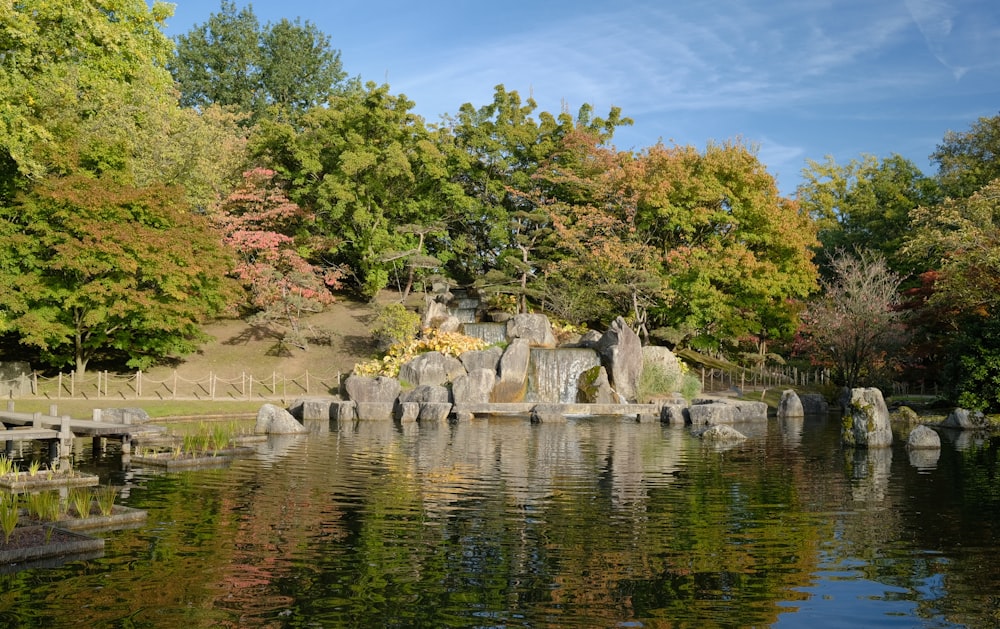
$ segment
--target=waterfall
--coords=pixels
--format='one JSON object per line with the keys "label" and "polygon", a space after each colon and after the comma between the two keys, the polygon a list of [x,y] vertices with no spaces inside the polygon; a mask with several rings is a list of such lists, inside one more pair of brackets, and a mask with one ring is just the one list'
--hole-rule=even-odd
{"label": "waterfall", "polygon": [[576,403],[579,377],[584,371],[600,364],[597,353],[591,348],[558,348],[554,349],[532,348],[530,353],[527,400],[532,402],[559,403],[569,404]]}
{"label": "waterfall", "polygon": [[479,338],[491,345],[496,345],[506,342],[506,323],[470,323],[466,322],[463,327],[464,334],[473,337]]}

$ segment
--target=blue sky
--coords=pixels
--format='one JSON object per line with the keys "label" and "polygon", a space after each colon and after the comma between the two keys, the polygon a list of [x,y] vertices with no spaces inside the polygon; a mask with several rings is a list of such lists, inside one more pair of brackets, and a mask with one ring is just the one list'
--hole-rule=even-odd
{"label": "blue sky", "polygon": [[[867,153],[882,157],[899,152],[927,174],[934,173],[928,158],[948,130],[964,131],[979,117],[1000,114],[1000,0],[566,0],[509,0],[499,3],[452,0],[343,0],[336,2],[258,0],[250,3],[262,24],[285,18],[308,20],[330,36],[348,74],[388,85],[416,102],[415,111],[431,122],[469,102],[477,107],[490,103],[495,84],[535,97],[540,110],[576,112],[582,103],[591,103],[599,115],[618,105],[636,124],[617,133],[613,143],[620,149],[640,150],[659,141],[698,146],[739,137],[754,145],[784,194],[792,195],[807,159],[820,160],[830,154],[841,164]],[[166,33],[172,36],[186,32],[220,10],[218,1],[178,0]]]}

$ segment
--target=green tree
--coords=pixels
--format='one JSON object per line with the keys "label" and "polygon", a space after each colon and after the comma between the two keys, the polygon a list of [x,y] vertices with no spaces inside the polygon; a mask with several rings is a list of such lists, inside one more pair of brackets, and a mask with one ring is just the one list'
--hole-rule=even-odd
{"label": "green tree", "polygon": [[906,276],[926,270],[921,263],[901,255],[900,251],[909,233],[910,211],[921,205],[931,205],[937,202],[939,194],[935,181],[923,175],[913,163],[895,153],[882,161],[870,154],[841,166],[828,156],[824,163],[807,160],[808,166],[803,171],[803,183],[798,187],[796,195],[801,207],[817,222],[819,240],[822,246],[819,257],[821,264],[829,264],[829,258],[838,250],[870,249],[879,252],[885,257],[890,268]]}
{"label": "green tree", "polygon": [[206,22],[176,38],[177,49],[169,67],[181,90],[181,104],[188,107],[203,108],[213,104],[229,107],[252,115],[251,121],[258,119],[270,108],[276,118],[293,117],[312,107],[325,103],[345,77],[339,51],[330,47],[330,39],[312,23],[284,19],[262,28],[251,6],[238,9],[235,3],[222,0],[219,13],[212,13]]}
{"label": "green tree", "polygon": [[37,347],[48,362],[57,367],[72,363],[81,374],[92,359],[125,360],[130,367],[144,368],[162,358],[192,351],[202,336],[199,326],[205,318],[221,312],[232,294],[224,277],[231,262],[206,218],[187,211],[177,190],[161,186],[138,188],[119,184],[111,179],[76,175],[65,178],[48,177],[10,206],[0,206],[0,235],[6,244],[0,256],[0,309],[8,326],[24,344]]}
{"label": "green tree", "polygon": [[963,198],[968,197],[992,181],[1000,177],[1000,115],[989,117],[982,117],[972,124],[967,131],[960,132],[950,131],[945,134],[942,143],[938,145],[931,158],[939,167],[937,178],[946,194],[952,197]]}
{"label": "green tree", "polygon": [[165,67],[173,47],[160,29],[171,13],[170,5],[156,1],[151,8],[144,0],[120,0],[110,5],[92,0],[68,3],[51,0],[26,0],[0,5],[0,111],[0,201],[9,201],[17,189],[50,171],[65,172],[84,162],[95,168],[106,162],[120,163],[122,155],[113,155],[108,149],[109,140],[99,140],[99,133],[79,137],[82,123],[96,130],[109,114],[118,113],[150,98],[169,97],[173,83]]}
{"label": "green tree", "polygon": [[387,253],[425,248],[428,255],[436,257],[447,248],[430,239],[420,243],[420,229],[397,230],[397,226],[433,225],[462,191],[449,182],[444,156],[421,118],[410,111],[414,104],[403,95],[391,95],[388,86],[369,83],[364,87],[357,85],[331,98],[328,107],[314,108],[300,118],[297,127],[279,121],[265,122],[253,146],[256,153],[288,182],[292,200],[316,214],[315,233],[328,239],[325,253],[332,262],[348,267],[363,295],[372,298],[387,285],[396,260]]}

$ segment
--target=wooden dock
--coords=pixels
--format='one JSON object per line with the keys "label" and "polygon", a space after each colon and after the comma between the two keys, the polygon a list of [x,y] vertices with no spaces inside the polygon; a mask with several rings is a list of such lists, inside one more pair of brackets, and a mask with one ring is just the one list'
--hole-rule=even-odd
{"label": "wooden dock", "polygon": [[90,437],[96,439],[112,438],[121,440],[123,451],[128,451],[135,435],[165,432],[165,427],[148,424],[125,423],[114,421],[99,421],[73,418],[67,415],[57,416],[54,408],[49,410],[54,414],[14,412],[9,404],[7,411],[0,411],[0,441],[5,441],[9,450],[16,441],[40,440],[48,442],[54,458],[69,456],[72,446],[72,440],[79,437]]}

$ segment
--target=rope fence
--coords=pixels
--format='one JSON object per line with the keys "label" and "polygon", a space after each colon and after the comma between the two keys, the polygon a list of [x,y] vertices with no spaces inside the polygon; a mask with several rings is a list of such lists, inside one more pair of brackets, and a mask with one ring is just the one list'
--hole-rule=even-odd
{"label": "rope fence", "polygon": [[263,376],[245,371],[228,377],[212,372],[205,378],[193,380],[185,378],[176,371],[162,379],[153,378],[141,371],[123,374],[103,371],[80,374],[75,372],[63,373],[50,377],[42,377],[36,373],[21,376],[13,380],[0,381],[0,388],[8,389],[10,397],[37,397],[51,399],[165,400],[170,399],[225,400],[285,399],[313,395],[327,395],[339,391],[341,378],[340,371],[324,373],[308,372],[292,377],[276,372]]}

